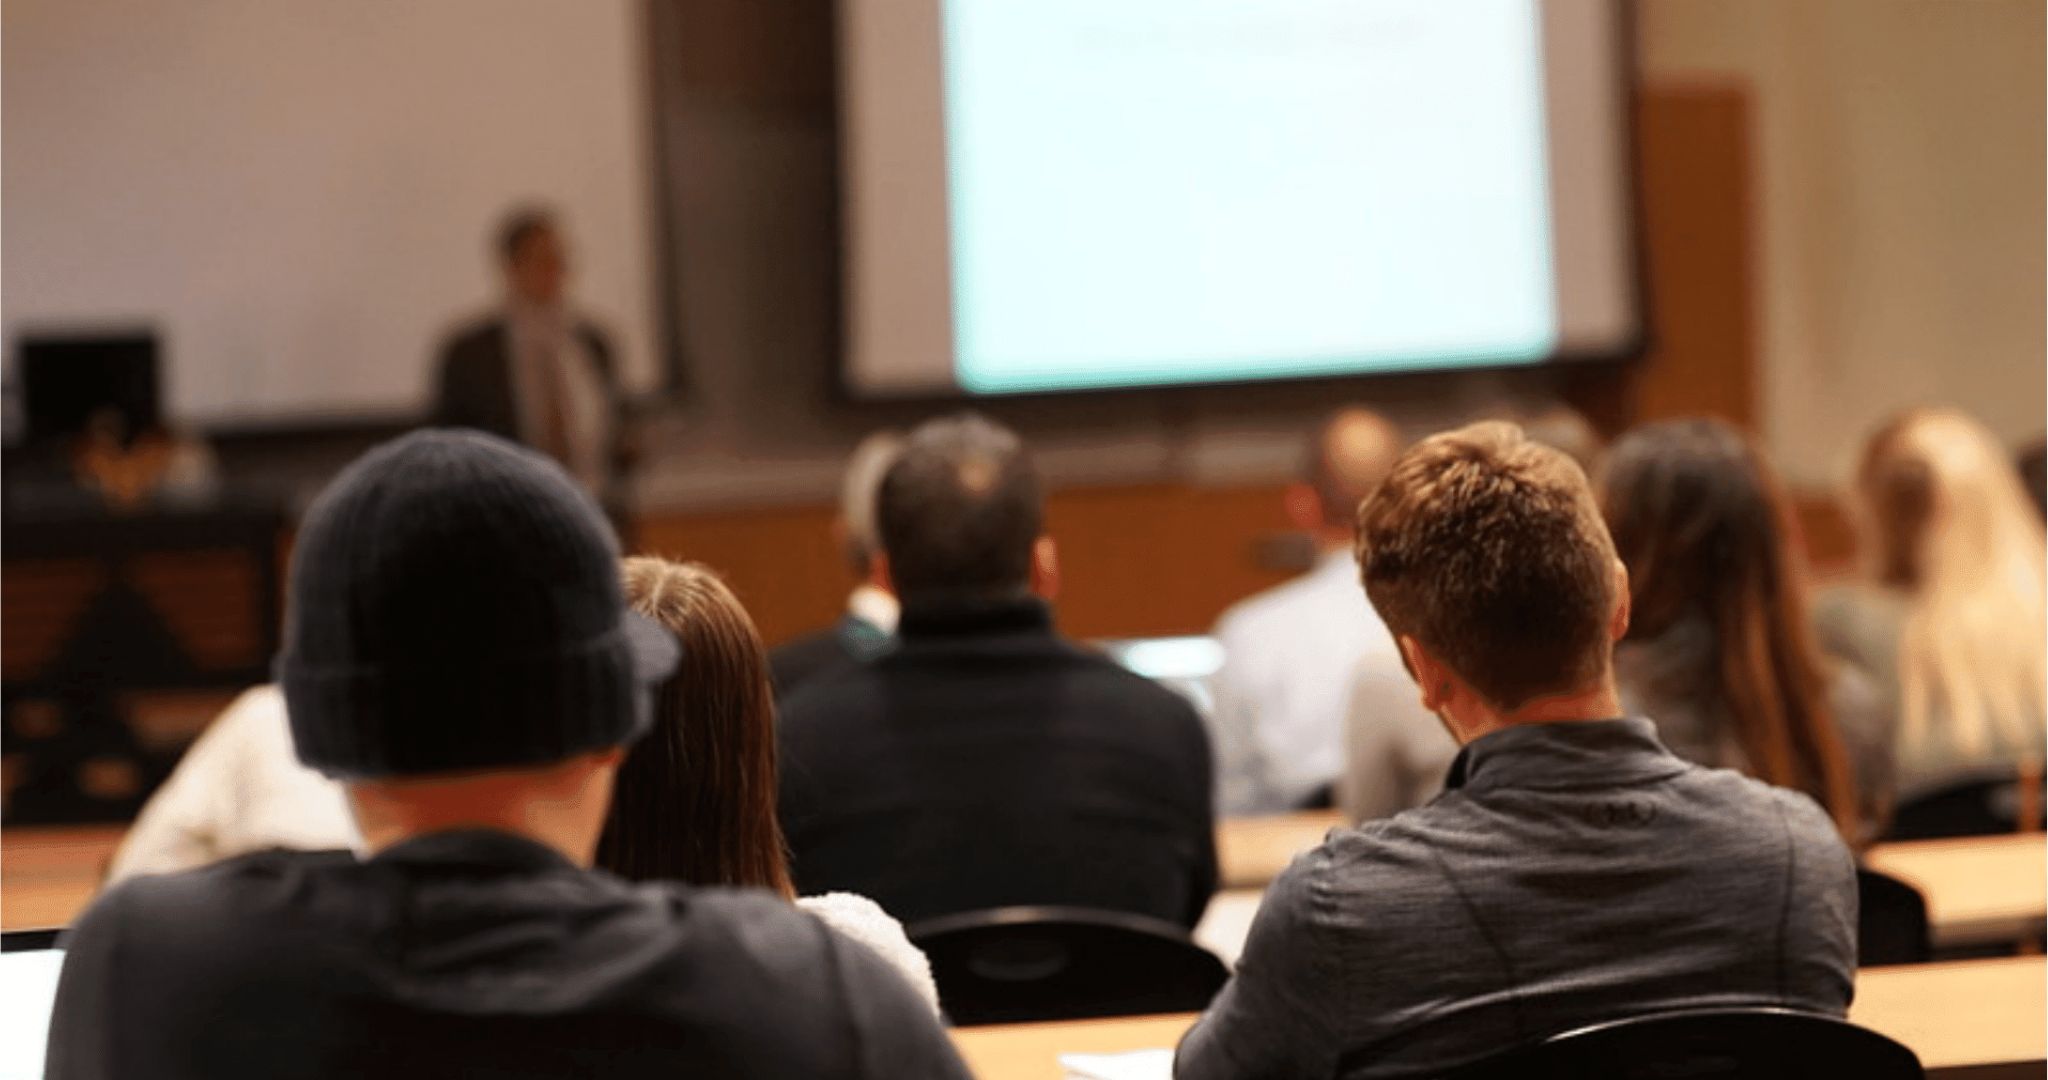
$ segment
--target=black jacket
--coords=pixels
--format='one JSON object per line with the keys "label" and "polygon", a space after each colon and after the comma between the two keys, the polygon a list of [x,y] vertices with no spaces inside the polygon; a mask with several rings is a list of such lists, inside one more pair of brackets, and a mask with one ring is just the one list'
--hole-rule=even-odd
{"label": "black jacket", "polygon": [[965,1070],[925,1004],[881,959],[780,899],[762,891],[631,885],[607,874],[579,869],[551,850],[500,832],[441,833],[402,843],[364,862],[345,852],[263,852],[183,874],[132,879],[99,898],[70,936],[50,1031],[49,1078],[223,1078],[680,1077],[965,1077]]}
{"label": "black jacket", "polygon": [[1216,885],[1209,746],[1201,721],[1183,698],[1055,635],[1044,604],[1023,602],[950,610],[906,607],[895,651],[808,682],[787,701],[780,724],[781,812],[801,893],[840,889],[866,894],[906,922],[977,909],[1024,904],[1078,905],[1150,915],[1193,926]]}
{"label": "black jacket", "polygon": [[[517,442],[522,441],[507,322],[503,316],[486,317],[458,328],[442,345],[439,353],[432,421],[436,426],[474,428]],[[606,457],[614,473],[623,472],[630,463],[621,414],[621,396],[613,350],[603,330],[589,320],[578,320],[573,332],[591,356],[613,415],[612,430],[614,443]]]}
{"label": "black jacket", "polygon": [[775,693],[778,700],[785,700],[808,682],[850,666],[871,661],[893,647],[893,636],[874,624],[853,614],[846,614],[832,627],[812,632],[788,641],[770,652],[769,660]]}

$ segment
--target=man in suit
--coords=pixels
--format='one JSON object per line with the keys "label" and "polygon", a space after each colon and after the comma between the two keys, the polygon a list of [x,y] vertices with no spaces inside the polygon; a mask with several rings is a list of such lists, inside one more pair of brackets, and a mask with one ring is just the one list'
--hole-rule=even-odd
{"label": "man in suit", "polygon": [[586,489],[608,501],[630,461],[614,350],[604,331],[567,302],[568,258],[559,223],[546,209],[524,208],[511,212],[499,229],[496,247],[507,289],[502,308],[457,329],[440,347],[433,421],[436,425],[477,429],[531,446],[560,462]]}
{"label": "man in suit", "polygon": [[1043,531],[1038,479],[1016,435],[980,417],[967,415],[931,421],[914,431],[882,481],[877,507],[884,573],[902,604],[897,646],[881,657],[813,680],[787,699],[778,732],[782,773],[781,811],[800,891],[862,892],[907,922],[975,910],[1018,905],[1071,905],[1142,914],[1193,926],[1216,884],[1209,747],[1201,722],[1185,699],[1058,635],[1047,603],[1058,577],[1055,547]]}
{"label": "man in suit", "polygon": [[802,684],[847,665],[867,662],[891,647],[900,610],[896,599],[880,581],[881,546],[875,525],[875,499],[884,474],[902,446],[903,437],[893,429],[872,433],[857,445],[848,462],[842,483],[839,515],[832,530],[856,584],[847,599],[843,616],[834,624],[800,636],[774,649],[769,658],[777,697],[784,700]]}

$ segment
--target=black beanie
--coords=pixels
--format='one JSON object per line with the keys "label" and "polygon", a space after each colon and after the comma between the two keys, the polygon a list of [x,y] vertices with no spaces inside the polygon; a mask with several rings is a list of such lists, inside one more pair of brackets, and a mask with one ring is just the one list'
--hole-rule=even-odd
{"label": "black beanie", "polygon": [[306,765],[338,779],[417,775],[548,763],[634,740],[651,721],[653,686],[674,670],[680,648],[665,628],[625,608],[613,533],[595,503],[551,459],[474,431],[434,430],[413,433],[374,448],[348,467],[317,498],[300,525],[291,567],[283,647],[276,664],[299,757]]}

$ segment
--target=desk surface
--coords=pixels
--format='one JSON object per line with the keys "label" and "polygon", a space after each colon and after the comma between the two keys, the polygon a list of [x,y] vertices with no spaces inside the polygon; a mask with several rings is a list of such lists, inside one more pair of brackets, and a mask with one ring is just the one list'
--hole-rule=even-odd
{"label": "desk surface", "polygon": [[[1945,1072],[2001,1064],[2041,1064],[2048,1059],[2048,971],[2041,956],[1867,970],[1860,974],[1851,1019],[1899,1040],[1919,1054],[1931,1077],[1941,1077]],[[1174,1046],[1194,1019],[1192,1013],[1104,1020],[965,1028],[954,1031],[954,1041],[980,1080],[1058,1080],[1063,1075],[1057,1059],[1064,1053],[1113,1053]]]}
{"label": "desk surface", "polygon": [[1918,841],[1878,845],[1866,853],[1865,865],[1915,885],[1925,895],[1936,945],[2008,942],[2039,933],[2048,915],[2048,834],[2028,833],[2018,835]]}
{"label": "desk surface", "polygon": [[1276,877],[1296,855],[1320,845],[1330,829],[1349,824],[1342,814],[1334,811],[1314,811],[1289,815],[1224,819],[1217,826],[1217,843],[1220,874],[1223,889],[1262,888]]}

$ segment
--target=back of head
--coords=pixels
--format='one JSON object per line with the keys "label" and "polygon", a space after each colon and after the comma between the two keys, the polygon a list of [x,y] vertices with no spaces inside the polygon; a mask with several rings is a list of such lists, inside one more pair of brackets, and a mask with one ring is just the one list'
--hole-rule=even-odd
{"label": "back of head", "polygon": [[1530,441],[1513,425],[1495,420],[1424,438],[1401,457],[1382,486],[1358,511],[1358,553],[1363,581],[1372,604],[1394,634],[1415,638],[1497,709],[1508,711],[1538,697],[1585,689],[1607,675],[1611,650],[1609,628],[1616,598],[1613,549],[1583,472],[1565,455]]}
{"label": "back of head", "polygon": [[1008,429],[971,412],[927,422],[914,430],[884,477],[877,501],[877,521],[894,589],[907,605],[997,599],[1022,595],[1030,586],[1034,545],[1042,531],[1042,497],[1039,479],[1019,438]]}
{"label": "back of head", "polygon": [[1723,708],[1753,772],[1768,782],[1807,791],[1821,801],[1843,826],[1851,825],[1856,806],[1845,753],[1831,713],[1819,652],[1812,635],[1803,579],[1789,544],[1790,510],[1772,470],[1743,433],[1719,420],[1689,419],[1645,425],[1623,436],[1609,453],[1601,484],[1602,504],[1615,546],[1629,573],[1632,597],[1630,641],[1653,641],[1689,621],[1704,625],[1706,649],[1686,673],[1690,685],[1656,688],[1660,693],[1707,696]]}
{"label": "back of head", "polygon": [[550,764],[631,741],[647,724],[647,683],[666,674],[676,661],[673,638],[626,610],[615,571],[617,544],[597,505],[551,460],[499,439],[471,431],[423,431],[382,444],[349,466],[316,500],[302,521],[293,555],[283,645],[277,666],[298,753],[307,765],[339,779],[401,778]]}
{"label": "back of head", "polygon": [[1399,427],[1369,409],[1353,406],[1338,410],[1324,420],[1308,443],[1302,478],[1315,492],[1326,528],[1348,533],[1354,526],[1359,506],[1382,482],[1405,446]]}
{"label": "back of head", "polygon": [[2043,529],[2009,457],[1988,430],[1964,414],[1947,408],[1909,411],[1884,425],[1868,444],[1858,474],[1859,518],[1875,577],[1910,597],[1910,612],[1899,649],[1903,732],[1909,741],[1925,736],[1934,716],[1943,716],[1957,744],[1967,750],[1987,747],[1995,732],[2014,746],[2034,744],[2044,708],[2044,571]]}
{"label": "back of head", "polygon": [[876,509],[880,485],[903,445],[903,435],[893,430],[882,430],[870,434],[857,445],[848,459],[840,490],[839,519],[843,533],[844,554],[850,569],[857,577],[866,577],[870,570],[870,562],[883,551],[878,529]]}
{"label": "back of head", "polygon": [[773,706],[766,654],[759,633],[740,602],[714,573],[699,564],[636,556],[621,563],[626,596],[633,609],[665,626],[683,645],[683,661],[657,694],[653,727],[619,767],[612,807],[597,849],[596,865],[632,880],[676,880],[694,884],[765,887],[790,896],[786,851],[776,812],[777,780]]}

